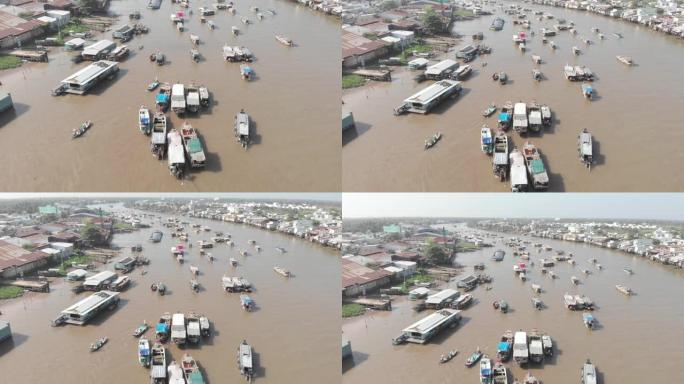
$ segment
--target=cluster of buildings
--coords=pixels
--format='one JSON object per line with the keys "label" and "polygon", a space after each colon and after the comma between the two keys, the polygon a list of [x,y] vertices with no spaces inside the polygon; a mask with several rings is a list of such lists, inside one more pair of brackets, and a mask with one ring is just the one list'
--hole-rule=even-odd
{"label": "cluster of buildings", "polygon": [[533,221],[529,222],[486,220],[477,223],[477,227],[484,229],[568,241],[581,242],[604,248],[614,249],[628,253],[636,254],[667,265],[684,268],[684,240],[677,229],[666,229],[660,225],[649,223],[604,222],[571,222],[549,221]]}
{"label": "cluster of buildings", "polygon": [[390,10],[382,10],[382,1],[366,2],[345,2],[341,4],[344,10],[342,14],[343,23],[342,42],[342,52],[343,68],[348,69],[373,63],[394,53],[398,52],[412,44],[423,31],[422,19],[427,7],[431,7],[436,11],[438,16],[444,19],[445,24],[449,23],[453,14],[454,5],[450,3],[441,3],[437,1],[425,0],[419,0],[406,3]]}
{"label": "cluster of buildings", "polygon": [[443,231],[438,231],[432,228],[419,226],[411,224],[391,224],[383,227],[382,232],[369,233],[353,232],[347,232],[343,233],[342,252],[342,296],[348,298],[372,293],[395,284],[400,284],[408,278],[417,273],[419,268],[425,265],[428,261],[424,253],[425,248],[430,241],[439,244],[450,244],[454,242],[454,238]]}
{"label": "cluster of buildings", "polygon": [[647,6],[638,6],[636,2],[621,0],[599,1],[595,0],[589,1],[565,0],[531,0],[532,3],[564,8],[581,10],[648,26],[655,30],[680,37],[684,37],[684,7],[680,2],[673,0],[658,0],[653,2],[649,2]]}
{"label": "cluster of buildings", "polygon": [[0,5],[0,49],[19,47],[44,35],[47,31],[56,30],[70,21],[71,15],[76,8],[75,3],[70,0],[50,0],[46,1],[32,0],[1,0]]}
{"label": "cluster of buildings", "polygon": [[0,278],[5,279],[21,278],[67,259],[74,253],[74,249],[80,248],[83,244],[81,229],[88,223],[101,225],[105,228],[111,228],[109,219],[101,217],[85,209],[70,209],[63,212],[56,206],[49,205],[40,207],[37,213],[6,214],[0,213]]}
{"label": "cluster of buildings", "polygon": [[342,7],[337,0],[290,0],[302,4],[316,11],[331,15],[337,16],[339,17],[342,13]]}
{"label": "cluster of buildings", "polygon": [[210,200],[168,201],[159,201],[145,200],[135,202],[132,207],[148,211],[181,213],[192,217],[246,224],[265,229],[292,235],[327,246],[339,247],[341,243],[341,212],[339,207],[324,207],[302,202],[230,202]]}

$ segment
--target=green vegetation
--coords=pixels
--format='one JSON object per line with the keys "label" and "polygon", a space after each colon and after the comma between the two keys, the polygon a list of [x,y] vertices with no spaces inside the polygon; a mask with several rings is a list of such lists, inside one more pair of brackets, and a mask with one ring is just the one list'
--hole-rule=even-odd
{"label": "green vegetation", "polygon": [[436,243],[432,240],[429,240],[425,253],[427,257],[432,263],[437,264],[447,264],[450,259],[450,255],[444,247]]}
{"label": "green vegetation", "polygon": [[81,236],[84,241],[93,245],[101,245],[105,243],[105,238],[103,233],[99,227],[89,222],[81,231]]}
{"label": "green vegetation", "polygon": [[82,33],[89,32],[92,28],[86,24],[82,23],[80,19],[72,19],[69,23],[62,27],[62,31],[63,31],[67,33]]}
{"label": "green vegetation", "polygon": [[0,70],[4,70],[9,69],[20,67],[22,63],[21,59],[17,57],[9,55],[0,55]]}
{"label": "green vegetation", "polygon": [[356,75],[343,75],[342,80],[342,88],[345,89],[353,88],[362,86],[365,84],[365,80],[363,77]]}
{"label": "green vegetation", "polygon": [[68,269],[77,264],[87,264],[91,261],[91,257],[80,253],[75,254],[67,260],[66,259],[59,268],[59,272],[61,276],[66,276],[67,270]]}
{"label": "green vegetation", "polygon": [[455,17],[456,16],[461,17],[474,17],[475,15],[471,10],[463,9],[459,9],[454,12]]}
{"label": "green vegetation", "polygon": [[115,222],[113,226],[115,230],[120,231],[129,231],[135,229],[131,224],[124,222]]}
{"label": "green vegetation", "polygon": [[24,291],[22,288],[13,286],[0,286],[0,300],[6,299],[10,299],[19,297],[23,295]]}
{"label": "green vegetation", "polygon": [[399,56],[402,61],[408,62],[409,58],[414,55],[418,53],[427,53],[433,51],[433,46],[422,42],[416,42],[406,47],[403,51]]}
{"label": "green vegetation", "polygon": [[416,274],[412,276],[408,279],[402,284],[402,291],[404,294],[408,294],[412,287],[418,284],[423,283],[430,283],[434,281],[434,277],[428,274],[424,270],[423,269]]}
{"label": "green vegetation", "polygon": [[459,241],[456,245],[456,249],[454,249],[458,252],[470,252],[475,251],[480,249],[480,247],[474,243],[470,242],[463,242]]}
{"label": "green vegetation", "polygon": [[399,3],[397,1],[393,0],[384,0],[379,6],[380,9],[386,11],[398,8],[399,7]]}
{"label": "green vegetation", "polygon": [[365,313],[365,309],[362,305],[358,304],[344,304],[342,307],[342,317],[345,318],[359,316],[364,314]]}
{"label": "green vegetation", "polygon": [[446,26],[441,17],[437,13],[432,6],[428,6],[425,8],[425,12],[421,19],[422,24],[425,29],[428,33],[437,34],[444,32]]}

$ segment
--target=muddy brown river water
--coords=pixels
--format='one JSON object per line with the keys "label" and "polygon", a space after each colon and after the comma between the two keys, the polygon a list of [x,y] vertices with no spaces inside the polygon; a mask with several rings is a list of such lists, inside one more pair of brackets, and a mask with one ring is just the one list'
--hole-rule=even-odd
{"label": "muddy brown river water", "polygon": [[[492,54],[483,56],[472,62],[473,74],[463,84],[463,93],[455,100],[448,100],[427,115],[412,114],[396,117],[391,112],[406,98],[427,86],[429,82],[418,84],[412,80],[415,73],[402,70],[395,72],[391,83],[377,83],[343,92],[345,107],[354,113],[358,129],[348,131],[343,138],[343,188],[349,191],[510,191],[509,185],[498,181],[492,176],[491,159],[479,151],[480,129],[485,122],[492,128],[496,128],[496,117],[482,118],[482,112],[492,101],[500,108],[507,100],[529,102],[533,100],[550,105],[554,115],[553,125],[541,134],[527,138],[540,149],[549,173],[552,191],[681,191],[684,186],[684,174],[675,171],[684,157],[678,145],[684,139],[677,111],[684,101],[684,77],[678,75],[684,58],[684,40],[664,35],[641,26],[597,15],[549,7],[544,10],[576,24],[577,38],[564,31],[551,38],[560,47],[555,52],[541,42],[540,27],[553,28],[557,19],[540,21],[532,17],[533,36],[525,54],[517,50],[510,37],[521,28],[512,24],[512,16],[504,16],[506,23],[502,32],[489,31],[491,20],[501,13],[455,24],[454,31],[465,35],[462,45],[471,44],[472,33],[484,32],[484,44],[493,48]],[[571,83],[563,77],[563,65],[587,65],[597,75],[595,100],[590,102],[583,98],[579,83]],[[590,173],[578,162],[576,150],[577,134],[586,126],[595,136],[596,162]],[[547,79],[538,83],[532,79],[532,54],[541,55],[543,62],[539,67]],[[424,139],[439,131],[443,133],[443,139],[431,150],[423,150]],[[492,73],[504,70],[509,75],[509,84],[502,86],[491,79]],[[631,56],[637,65],[629,68],[616,60],[616,55]],[[515,145],[521,147],[526,140],[515,133],[510,133]],[[597,26],[606,38],[602,41],[590,30]],[[584,52],[576,58],[570,50],[575,44]],[[589,37],[595,44],[586,47],[580,37]],[[625,38],[617,39],[612,32],[620,32]]]}
{"label": "muddy brown river water", "polygon": [[[0,72],[3,89],[11,93],[17,113],[6,113],[0,119],[0,152],[7,171],[0,176],[0,189],[10,191],[279,191],[283,190],[338,191],[340,187],[339,89],[340,33],[338,20],[288,1],[258,0],[248,3],[236,2],[237,15],[222,11],[208,18],[218,26],[213,32],[200,22],[198,6],[211,6],[212,1],[192,2],[193,15],[187,17],[186,32],[177,32],[168,17],[180,7],[165,0],[160,10],[150,10],[140,1],[113,1],[109,12],[122,15],[114,26],[128,22],[128,13],[138,8],[142,14],[141,22],[150,27],[150,33],[126,43],[133,50],[128,59],[120,63],[121,72],[113,81],[101,83],[86,96],[68,95],[55,98],[50,95],[50,89],[88,63],[73,64],[60,48],[50,51],[50,63],[25,64],[21,69]],[[146,91],[146,86],[156,78],[164,82],[196,82],[208,86],[213,100],[211,108],[187,119],[201,134],[208,162],[205,170],[193,172],[183,181],[175,180],[168,172],[165,161],[157,161],[150,155],[149,138],[139,133],[137,116],[140,105],[154,106],[154,94]],[[222,48],[225,43],[246,46],[255,54],[255,80],[246,82],[240,78],[239,65],[223,61]],[[255,143],[246,151],[236,144],[233,134],[233,119],[242,107],[250,114],[254,122]],[[201,38],[199,50],[203,57],[199,64],[190,59],[190,32]],[[70,132],[88,118],[95,123],[90,131],[78,140],[72,140]],[[162,51],[171,63],[160,67],[149,62],[149,54]],[[278,33],[292,38],[296,46],[288,49],[273,38]],[[264,20],[258,21],[250,9],[258,5],[264,12]],[[179,128],[184,121],[169,112],[171,127]],[[231,25],[237,26],[243,33],[235,38],[231,33]],[[240,21],[241,16],[248,16],[253,23],[246,27]],[[110,31],[94,37],[112,39]],[[265,12],[270,8],[276,11],[275,17]]]}
{"label": "muddy brown river water", "polygon": [[[207,315],[212,323],[213,335],[196,346],[181,349],[167,343],[167,354],[178,361],[186,351],[197,359],[209,383],[242,382],[235,360],[235,352],[239,343],[245,338],[254,348],[257,375],[254,381],[266,383],[333,382],[339,381],[340,352],[339,347],[339,259],[335,251],[293,237],[240,225],[203,220],[189,220],[232,235],[237,245],[232,251],[227,245],[219,245],[209,251],[218,259],[212,263],[200,256],[198,247],[191,248],[185,264],[179,265],[170,254],[170,248],[177,243],[166,228],[162,243],[155,244],[146,242],[153,228],[129,234],[116,235],[114,241],[127,255],[129,247],[141,242],[144,255],[151,259],[147,275],[141,275],[139,268],[130,273],[132,280],[131,288],[121,293],[121,303],[115,311],[102,313],[86,326],[68,325],[56,328],[50,327],[50,322],[59,312],[87,295],[70,293],[69,283],[54,284],[51,294],[28,294],[25,298],[0,303],[1,319],[10,320],[15,341],[0,344],[0,382],[17,384],[42,383],[149,383],[149,371],[137,364],[137,340],[130,333],[145,320],[149,323],[156,322],[163,312],[193,311]],[[240,274],[250,280],[256,288],[251,295],[259,310],[249,313],[241,310],[238,295],[223,292],[220,281],[224,273]],[[199,281],[203,290],[194,294],[190,288],[190,264],[200,268]],[[237,250],[251,248],[246,242],[250,239],[256,240],[264,250],[260,253],[250,250],[251,256],[241,257]],[[170,292],[161,297],[150,291],[150,283],[163,280]],[[105,335],[111,340],[99,351],[91,354],[88,349],[90,343]],[[286,279],[272,271],[275,264],[291,270],[295,277]],[[196,234],[192,231],[190,241],[210,240],[211,232]],[[238,258],[239,264],[235,272],[229,264],[229,257]],[[273,248],[285,247],[287,253],[282,254]],[[147,330],[147,338],[154,338],[154,330]],[[106,269],[114,268],[111,262]]]}
{"label": "muddy brown river water", "polygon": [[[393,346],[391,340],[404,328],[431,312],[415,313],[411,308],[414,302],[401,299],[395,301],[391,312],[378,311],[343,322],[343,335],[351,341],[355,357],[343,363],[343,383],[396,382],[429,383],[479,383],[478,368],[464,368],[464,360],[478,347],[494,358],[496,354],[496,344],[504,331],[536,328],[549,334],[554,340],[555,354],[541,365],[529,365],[529,371],[545,383],[570,384],[580,383],[580,367],[588,357],[597,365],[600,383],[680,382],[680,369],[677,357],[684,353],[680,338],[680,320],[684,315],[684,307],[678,293],[684,288],[684,272],[639,257],[583,244],[543,239],[529,239],[553,246],[554,251],[532,252],[533,266],[525,283],[513,274],[512,265],[519,260],[511,255],[513,251],[498,241],[494,247],[471,253],[458,254],[457,261],[471,274],[474,263],[485,262],[485,273],[493,276],[492,290],[486,291],[481,286],[472,291],[474,302],[463,314],[461,324],[453,330],[445,330],[425,345],[412,344]],[[589,296],[597,305],[594,315],[600,326],[591,332],[583,325],[581,311],[571,312],[563,306],[564,292],[576,292]],[[538,262],[539,258],[553,256],[558,248],[573,253],[577,262],[576,268],[562,261],[552,268],[559,278],[552,280],[542,274]],[[548,308],[538,311],[531,306],[531,283],[541,284],[543,291],[539,296]],[[494,310],[491,303],[504,298],[512,309],[506,315]],[[439,356],[455,348],[461,351],[452,361],[444,365],[438,364]],[[511,361],[506,363],[510,374],[521,381],[526,372]],[[633,289],[637,294],[628,298],[615,289],[615,284],[623,284]],[[495,249],[505,249],[505,259],[499,263],[489,260]],[[587,261],[594,257],[605,268],[600,272]],[[582,283],[575,288],[569,280],[572,275],[579,277]],[[580,272],[581,267],[589,269],[593,273],[587,277]],[[622,270],[629,265],[635,273],[630,276]]]}

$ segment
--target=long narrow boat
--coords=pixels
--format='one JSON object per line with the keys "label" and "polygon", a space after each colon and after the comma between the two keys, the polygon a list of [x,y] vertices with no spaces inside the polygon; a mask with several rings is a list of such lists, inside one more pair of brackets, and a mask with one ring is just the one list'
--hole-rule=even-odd
{"label": "long narrow boat", "polygon": [[598,382],[596,373],[596,369],[589,359],[587,359],[583,366],[581,371],[582,375],[582,384],[597,384]]}
{"label": "long narrow boat", "polygon": [[632,295],[633,293],[633,291],[629,288],[623,285],[616,285],[615,288],[620,292],[628,296]]}
{"label": "long narrow boat", "polygon": [[481,129],[481,148],[482,152],[488,155],[492,155],[494,148],[494,144],[491,129],[484,125]]}
{"label": "long narrow boat", "polygon": [[148,136],[151,132],[151,125],[150,112],[148,108],[142,105],[139,110],[139,120],[138,118],[140,132]]}
{"label": "long narrow boat", "polygon": [[153,154],[157,159],[161,159],[164,157],[166,150],[167,128],[167,123],[165,113],[157,112],[153,118],[151,140],[151,150]]}
{"label": "long narrow boat", "polygon": [[206,164],[206,157],[197,130],[194,128],[186,121],[183,125],[181,132],[184,147],[189,160],[190,166],[193,168],[203,168]]}
{"label": "long narrow boat", "polygon": [[[185,168],[185,155],[183,145],[183,140],[180,133],[176,129],[172,129],[167,135],[168,141],[168,167],[171,174],[178,179],[182,179]],[[180,262],[182,261],[182,255],[178,255],[181,257]]]}
{"label": "long narrow boat", "polygon": [[180,365],[176,361],[172,361],[168,368],[168,372],[169,376],[168,379],[168,384],[186,384],[184,377],[183,371]]}
{"label": "long narrow boat", "polygon": [[492,157],[493,171],[495,177],[499,178],[500,181],[504,181],[508,176],[509,155],[509,151],[508,136],[503,133],[499,133],[494,137],[493,159]]}
{"label": "long narrow boat", "polygon": [[293,41],[289,38],[285,36],[279,35],[275,35],[275,39],[282,44],[290,47],[293,46]]}
{"label": "long narrow boat", "polygon": [[239,346],[237,352],[237,360],[238,366],[240,373],[247,381],[251,381],[253,377],[254,373],[253,361],[252,356],[252,347],[244,340]]}
{"label": "long narrow boat", "polygon": [[276,266],[273,268],[275,272],[285,277],[291,277],[291,275],[290,271],[281,267],[277,266]]}
{"label": "long narrow boat", "polygon": [[618,55],[617,57],[616,55],[617,60],[628,66],[632,66],[633,65],[633,61],[632,58],[625,56]]}
{"label": "long narrow boat", "polygon": [[242,109],[236,116],[234,126],[234,132],[237,142],[242,145],[246,150],[251,140],[250,133],[250,119],[248,114]]}
{"label": "long narrow boat", "polygon": [[492,370],[492,383],[495,384],[508,384],[507,368],[500,362],[497,362]]}
{"label": "long narrow boat", "polygon": [[200,370],[196,361],[192,357],[192,356],[186,353],[183,356],[181,363],[182,368],[184,377],[187,384],[205,384],[204,378]]}
{"label": "long narrow boat", "polygon": [[152,349],[151,370],[150,372],[151,384],[166,384],[167,374],[166,356],[166,352],[164,346],[158,343],[155,343]]}
{"label": "long narrow boat", "polygon": [[480,384],[489,384],[493,383],[492,361],[486,356],[481,359],[480,364]]}
{"label": "long narrow boat", "polygon": [[141,365],[146,368],[150,366],[151,360],[151,353],[149,341],[144,337],[139,340],[138,345],[138,360]]}
{"label": "long narrow boat", "polygon": [[532,143],[528,142],[522,147],[526,165],[532,182],[533,189],[540,191],[547,190],[549,186],[549,178],[543,161],[537,148]]}
{"label": "long narrow boat", "polygon": [[578,137],[578,146],[577,150],[580,161],[588,168],[590,168],[593,162],[593,139],[591,134],[585,127],[580,133]]}

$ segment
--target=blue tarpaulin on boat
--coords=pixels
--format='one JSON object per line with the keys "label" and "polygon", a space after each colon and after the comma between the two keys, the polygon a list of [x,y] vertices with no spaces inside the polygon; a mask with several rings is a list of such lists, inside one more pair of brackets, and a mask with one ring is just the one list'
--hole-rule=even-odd
{"label": "blue tarpaulin on boat", "polygon": [[161,333],[166,333],[168,329],[167,325],[162,323],[158,323],[156,326],[156,332]]}
{"label": "blue tarpaulin on boat", "polygon": [[509,348],[509,344],[506,342],[499,342],[497,347],[498,351],[507,351]]}
{"label": "blue tarpaulin on boat", "polygon": [[156,102],[159,103],[167,103],[169,98],[170,97],[166,94],[158,94],[156,97]]}
{"label": "blue tarpaulin on boat", "polygon": [[499,121],[505,121],[509,120],[509,114],[505,112],[499,114]]}

